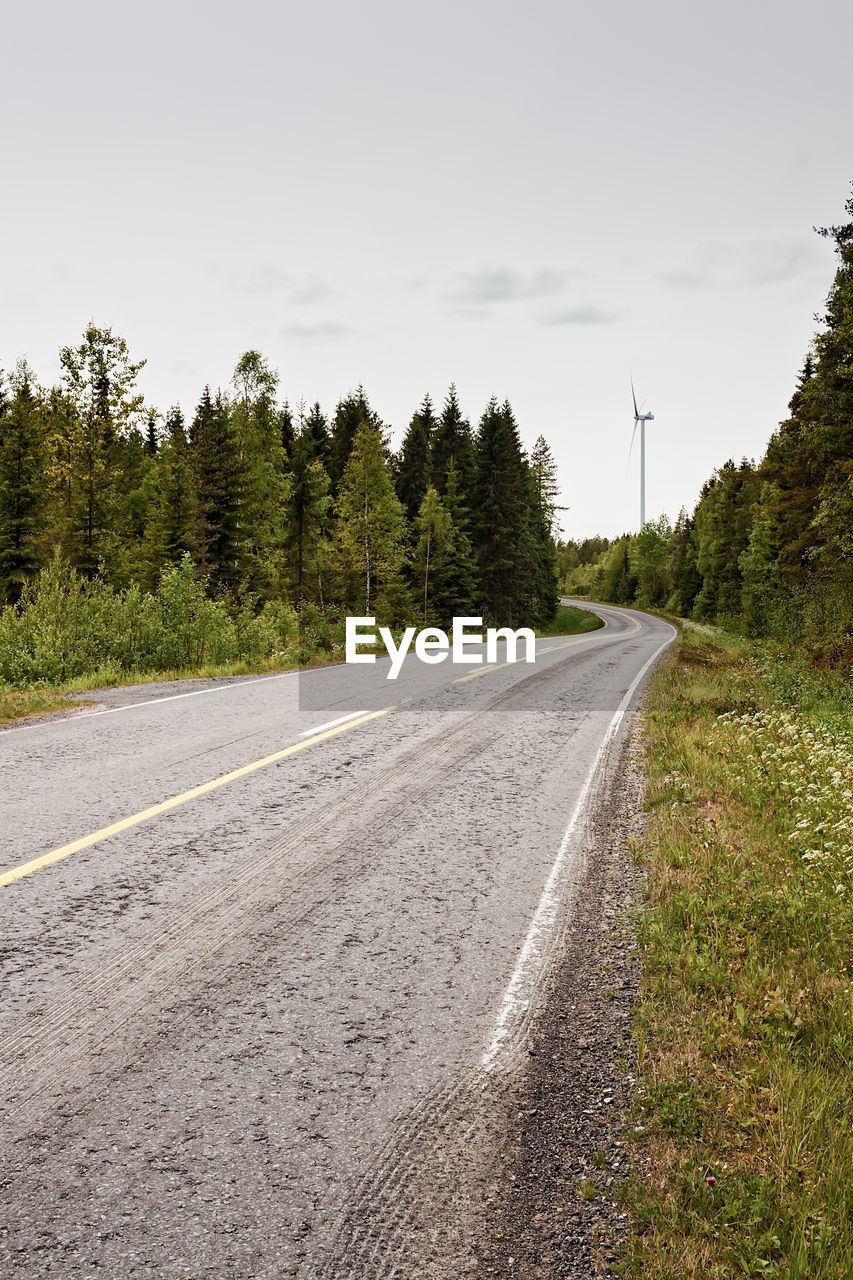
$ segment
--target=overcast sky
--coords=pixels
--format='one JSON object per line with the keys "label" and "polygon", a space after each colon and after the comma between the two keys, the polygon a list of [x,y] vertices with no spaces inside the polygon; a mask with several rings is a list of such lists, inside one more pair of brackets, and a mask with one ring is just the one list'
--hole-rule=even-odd
{"label": "overcast sky", "polygon": [[833,274],[833,255],[811,227],[842,220],[853,173],[853,9],[848,0],[608,3],[568,0],[431,0],[329,0],[191,4],[41,3],[31,0],[4,12],[1,100],[5,189],[0,200],[0,365],[26,354],[44,383],[57,379],[59,345],[76,342],[89,318],[125,336],[135,358],[147,357],[142,389],[161,410],[178,400],[190,414],[205,382],[226,386],[240,352],[257,346],[278,370],[289,401],[318,399],[326,410],[360,382],[397,441],[425,391],[440,403],[451,380],[473,422],[492,393],[513,403],[527,446],[544,433],[559,464],[567,535],[614,534],[638,525],[637,454],[626,472],[632,417],[628,369],[656,418],[648,429],[647,514],[693,506],[703,480],[729,457],[758,456],[785,409]]}

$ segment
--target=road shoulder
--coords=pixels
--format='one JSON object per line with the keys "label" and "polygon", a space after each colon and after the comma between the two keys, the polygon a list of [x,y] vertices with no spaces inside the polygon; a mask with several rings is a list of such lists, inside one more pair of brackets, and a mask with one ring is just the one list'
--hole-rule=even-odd
{"label": "road shoulder", "polygon": [[477,1275],[586,1279],[609,1276],[616,1247],[628,1224],[613,1188],[629,1171],[625,1121],[633,1081],[630,1018],[639,983],[639,956],[632,920],[643,893],[644,873],[630,855],[631,844],[642,839],[645,780],[641,764],[641,718],[636,717],[606,793],[600,800],[590,826],[590,857],[545,1008],[531,1035],[528,1063],[504,1139],[503,1158],[495,1163],[501,1174],[481,1221],[476,1247]]}

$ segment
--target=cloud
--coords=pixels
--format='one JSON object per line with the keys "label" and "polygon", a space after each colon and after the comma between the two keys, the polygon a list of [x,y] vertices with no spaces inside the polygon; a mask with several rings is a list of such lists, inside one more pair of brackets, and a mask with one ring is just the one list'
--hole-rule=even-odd
{"label": "cloud", "polygon": [[660,275],[661,280],[676,288],[689,291],[710,286],[743,287],[770,285],[789,281],[818,269],[825,270],[824,256],[816,244],[805,240],[770,239],[731,243],[710,240],[697,246],[689,263]]}
{"label": "cloud", "polygon": [[492,267],[458,274],[452,288],[444,299],[453,305],[465,307],[480,306],[542,298],[560,292],[569,276],[566,272],[545,269],[531,274],[526,274],[501,267]]}
{"label": "cloud", "polygon": [[621,313],[604,311],[594,306],[571,308],[545,315],[540,320],[541,325],[562,326],[576,325],[580,326],[599,325],[607,325],[615,322],[621,317]]}
{"label": "cloud", "polygon": [[331,297],[333,292],[328,284],[316,276],[296,277],[272,264],[257,263],[230,281],[233,292],[255,296],[276,296],[289,305],[299,307],[308,306]]}
{"label": "cloud", "polygon": [[324,322],[286,325],[281,331],[284,336],[293,340],[308,343],[319,343],[337,341],[355,334],[356,330],[345,324],[333,321]]}

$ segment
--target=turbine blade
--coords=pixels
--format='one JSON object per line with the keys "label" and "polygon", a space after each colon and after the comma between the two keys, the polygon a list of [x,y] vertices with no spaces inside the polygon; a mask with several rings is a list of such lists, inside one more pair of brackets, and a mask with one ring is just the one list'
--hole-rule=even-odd
{"label": "turbine blade", "polygon": [[636,397],[634,389],[633,380],[631,376],[631,386],[634,409],[635,422],[639,415],[637,405]]}
{"label": "turbine blade", "polygon": [[638,419],[635,418],[634,423],[626,466],[625,478],[627,480],[633,446],[637,428]]}

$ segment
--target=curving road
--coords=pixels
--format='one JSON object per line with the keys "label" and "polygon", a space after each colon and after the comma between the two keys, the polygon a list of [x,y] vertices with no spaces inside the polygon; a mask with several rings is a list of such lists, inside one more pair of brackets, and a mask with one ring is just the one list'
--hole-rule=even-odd
{"label": "curving road", "polygon": [[409,657],[397,682],[385,680],[388,663],[235,681],[97,692],[94,709],[0,732],[0,960],[0,1069],[2,1073],[0,1275],[86,1278],[450,1276],[464,1273],[465,1236],[488,1178],[491,1145],[587,855],[585,816],[607,776],[646,675],[674,633],[667,623],[633,611],[595,606],[607,626],[587,635],[538,641],[536,664],[498,662],[490,667],[427,666]]}

